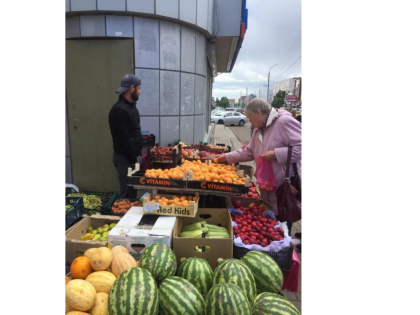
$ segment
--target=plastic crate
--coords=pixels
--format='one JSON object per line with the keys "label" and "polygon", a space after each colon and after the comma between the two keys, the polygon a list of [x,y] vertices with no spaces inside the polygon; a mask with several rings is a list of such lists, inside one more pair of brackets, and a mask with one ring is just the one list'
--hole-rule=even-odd
{"label": "plastic crate", "polygon": [[200,195],[199,203],[198,207],[201,208],[227,208],[226,197],[213,195],[212,195]]}
{"label": "plastic crate", "polygon": [[83,198],[81,197],[66,197],[66,205],[71,205],[71,207],[65,211],[65,229],[66,229],[76,222],[78,219],[82,217],[84,213],[84,209]]}
{"label": "plastic crate", "polygon": [[[101,205],[94,208],[92,208],[84,206],[85,211],[86,210],[92,210],[97,211],[102,213],[106,213],[110,212],[111,208],[111,206],[114,202],[116,198],[117,194],[116,192],[101,193],[84,191],[80,191],[79,193],[82,193],[88,195],[94,195],[100,197],[105,197],[109,198],[107,202],[106,203]],[[69,194],[74,193],[78,193],[77,191],[70,187],[66,187],[66,196]]]}
{"label": "plastic crate", "polygon": [[[276,252],[268,251],[260,251],[267,254],[276,261],[276,262],[282,271],[290,271],[292,267],[292,263],[293,251],[294,248],[292,244],[291,246],[284,249]],[[247,254],[250,250],[246,248],[235,246],[237,245],[233,244],[233,258],[240,259]]]}

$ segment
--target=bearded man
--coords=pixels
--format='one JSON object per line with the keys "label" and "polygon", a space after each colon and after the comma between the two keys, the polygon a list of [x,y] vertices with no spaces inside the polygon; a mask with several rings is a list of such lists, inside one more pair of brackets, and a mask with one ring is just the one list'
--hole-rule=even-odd
{"label": "bearded man", "polygon": [[127,74],[121,80],[120,86],[115,92],[120,94],[118,101],[114,104],[109,113],[109,124],[113,141],[113,163],[117,171],[119,181],[121,198],[136,198],[136,192],[133,187],[127,185],[127,174],[129,166],[134,169],[134,165],[137,161],[141,164],[142,137],[141,135],[140,116],[136,103],[140,95],[141,80],[133,74]]}

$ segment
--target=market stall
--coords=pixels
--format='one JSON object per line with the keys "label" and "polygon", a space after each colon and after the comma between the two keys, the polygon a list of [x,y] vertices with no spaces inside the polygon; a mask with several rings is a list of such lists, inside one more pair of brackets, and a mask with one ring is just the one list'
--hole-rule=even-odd
{"label": "market stall", "polygon": [[[278,222],[268,206],[259,198],[257,186],[251,182],[249,170],[238,165],[216,164],[211,154],[199,154],[181,143],[177,148],[161,148],[149,156],[148,166],[157,166],[156,159],[171,166],[166,168],[149,168],[141,171],[139,165],[127,175],[128,183],[138,190],[138,199],[123,200],[116,194],[90,210],[96,210],[97,214],[85,215],[68,228],[66,219],[66,262],[71,270],[66,270],[66,314],[72,310],[94,314],[93,310],[104,310],[104,314],[207,314],[221,312],[232,314],[271,314],[262,312],[267,302],[288,314],[300,314],[295,306],[285,297],[282,290],[297,291],[297,277],[299,273],[299,263],[288,233],[286,223]],[[135,306],[124,303],[127,299],[141,300]],[[176,300],[178,296],[183,296],[182,303]],[[204,152],[205,147],[200,144],[199,149]],[[87,198],[86,194],[75,198]]]}

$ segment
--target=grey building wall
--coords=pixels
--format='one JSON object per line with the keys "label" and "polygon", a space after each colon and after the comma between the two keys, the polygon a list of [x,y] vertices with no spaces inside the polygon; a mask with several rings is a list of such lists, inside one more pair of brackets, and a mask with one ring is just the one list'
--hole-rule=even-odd
{"label": "grey building wall", "polygon": [[[209,124],[208,109],[208,84],[209,68],[206,55],[207,38],[199,30],[176,22],[145,17],[100,14],[102,15],[85,15],[66,17],[66,38],[113,37],[134,38],[134,73],[142,80],[141,95],[137,104],[141,117],[142,130],[155,134],[157,142],[163,145],[173,144],[179,139],[186,143],[197,143],[203,140]],[[80,8],[88,8],[89,3],[70,1]],[[110,2],[103,1],[102,5],[109,8]],[[182,6],[189,1],[181,2]],[[165,11],[158,11],[163,15]],[[110,100],[111,104],[116,100]]]}

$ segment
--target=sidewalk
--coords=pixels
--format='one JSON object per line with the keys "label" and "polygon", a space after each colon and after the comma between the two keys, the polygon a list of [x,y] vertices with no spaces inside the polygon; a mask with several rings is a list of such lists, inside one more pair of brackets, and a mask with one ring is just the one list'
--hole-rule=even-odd
{"label": "sidewalk", "polygon": [[[223,125],[215,125],[215,132],[211,137],[210,144],[222,143],[231,147],[231,152],[242,148],[245,143],[240,141],[235,133],[241,133],[241,137],[244,141],[248,138],[242,135],[247,132],[250,134],[249,129],[244,129],[244,127],[230,127]],[[295,305],[298,310],[302,313],[301,308],[301,285],[302,263],[302,257],[301,253],[297,253],[300,261],[299,286],[297,293],[285,290],[284,293],[289,300]],[[294,238],[295,232],[301,232],[301,220],[293,224],[291,233],[290,235]],[[243,164],[252,166],[255,172],[255,161],[254,161],[240,163]],[[255,182],[255,176],[251,179]]]}

